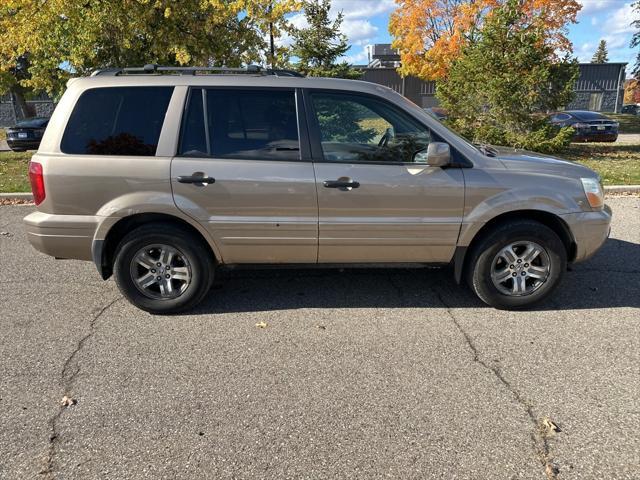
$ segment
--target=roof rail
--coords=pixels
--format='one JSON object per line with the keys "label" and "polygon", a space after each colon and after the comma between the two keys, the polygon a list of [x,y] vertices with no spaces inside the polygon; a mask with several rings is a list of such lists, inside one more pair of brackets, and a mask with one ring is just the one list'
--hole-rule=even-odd
{"label": "roof rail", "polygon": [[147,64],[142,67],[112,68],[94,70],[90,76],[116,76],[138,74],[156,75],[164,73],[174,73],[184,75],[195,75],[201,72],[205,74],[247,74],[270,75],[281,77],[305,77],[300,73],[292,70],[280,69],[265,69],[256,65],[249,65],[246,67],[235,68],[223,67],[206,67],[196,66],[190,67],[166,66],[162,66],[154,64]]}

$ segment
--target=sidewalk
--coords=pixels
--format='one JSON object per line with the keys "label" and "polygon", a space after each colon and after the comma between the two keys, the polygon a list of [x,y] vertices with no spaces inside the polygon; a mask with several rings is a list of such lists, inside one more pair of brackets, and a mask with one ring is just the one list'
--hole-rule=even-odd
{"label": "sidewalk", "polygon": [[617,139],[615,143],[618,144],[633,144],[640,145],[640,134],[630,133],[622,133],[620,134],[619,134]]}

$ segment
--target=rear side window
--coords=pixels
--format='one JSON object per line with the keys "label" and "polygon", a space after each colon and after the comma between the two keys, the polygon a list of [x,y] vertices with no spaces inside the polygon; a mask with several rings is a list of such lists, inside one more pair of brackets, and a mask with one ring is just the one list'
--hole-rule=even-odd
{"label": "rear side window", "polygon": [[185,156],[266,160],[299,160],[300,155],[295,96],[294,91],[273,90],[269,91],[230,89],[192,89],[183,123],[179,154]]}
{"label": "rear side window", "polygon": [[62,152],[70,154],[153,156],[156,152],[160,134],[170,99],[173,91],[173,87],[111,87],[91,89],[81,95],[71,115],[63,136],[61,147]]}

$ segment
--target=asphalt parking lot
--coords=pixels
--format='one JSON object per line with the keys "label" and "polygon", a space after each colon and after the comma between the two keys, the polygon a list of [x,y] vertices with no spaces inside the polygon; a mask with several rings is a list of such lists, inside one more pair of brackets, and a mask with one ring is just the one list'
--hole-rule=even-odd
{"label": "asphalt parking lot", "polygon": [[[485,307],[466,289],[455,286],[450,271],[421,269],[271,270],[223,272],[203,307],[185,316],[159,317],[140,312],[122,299],[113,281],[102,282],[91,263],[54,260],[30,248],[20,221],[33,207],[0,205],[0,479],[51,478],[248,478],[639,479],[640,471],[640,197],[609,198],[615,214],[611,237],[592,261],[575,267],[553,299],[532,312],[504,312]],[[64,395],[77,404],[63,407]]]}

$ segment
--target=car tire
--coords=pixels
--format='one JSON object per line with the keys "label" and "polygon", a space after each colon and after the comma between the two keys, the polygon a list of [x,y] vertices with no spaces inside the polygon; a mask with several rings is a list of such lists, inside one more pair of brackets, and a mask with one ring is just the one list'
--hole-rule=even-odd
{"label": "car tire", "polygon": [[114,275],[116,283],[123,295],[135,306],[145,311],[155,314],[168,314],[177,313],[194,307],[199,304],[210,290],[214,277],[214,259],[209,249],[200,238],[184,229],[160,223],[154,223],[137,228],[126,235],[117,246],[114,264]]}
{"label": "car tire", "polygon": [[[473,247],[466,272],[467,282],[479,298],[487,304],[499,309],[515,310],[530,307],[548,297],[560,283],[567,268],[567,253],[563,242],[552,229],[536,221],[522,220],[502,224],[480,238],[479,242]],[[541,251],[535,255],[537,249]]]}

